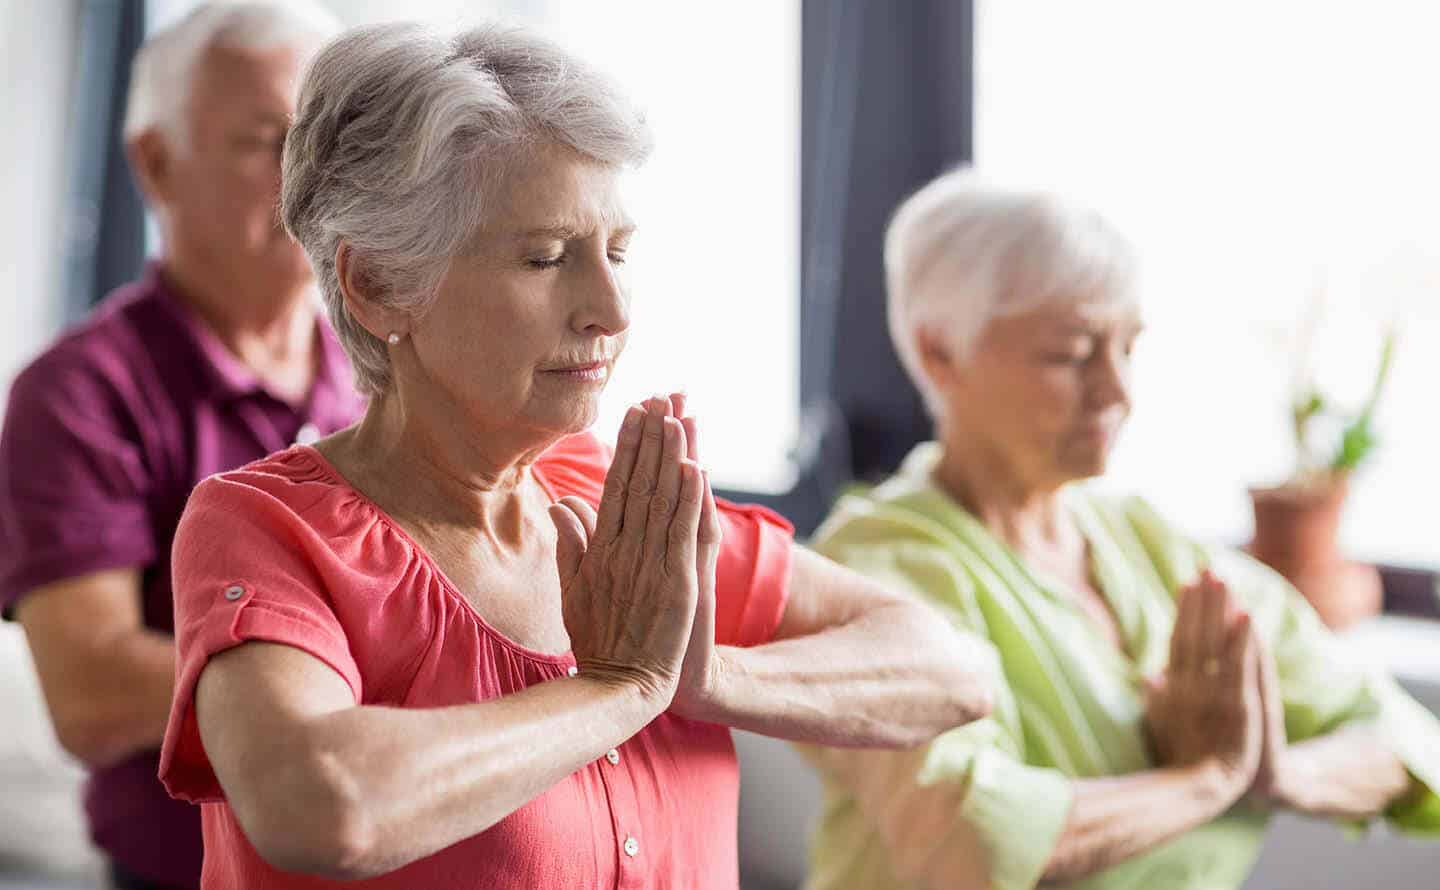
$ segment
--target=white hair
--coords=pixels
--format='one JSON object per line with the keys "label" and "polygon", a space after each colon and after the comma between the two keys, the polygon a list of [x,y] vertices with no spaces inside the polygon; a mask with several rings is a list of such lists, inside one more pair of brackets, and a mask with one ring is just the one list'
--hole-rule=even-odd
{"label": "white hair", "polygon": [[991,184],[967,167],[939,176],[901,204],[889,224],[884,243],[890,333],[900,359],[923,396],[932,416],[941,416],[943,406],[923,370],[917,341],[922,332],[947,348],[955,359],[964,360],[987,325],[995,318],[1025,312],[1051,302],[1094,300],[1134,301],[1135,259],[1128,241],[1097,212],[1044,191],[1007,188]]}
{"label": "white hair", "polygon": [[302,87],[297,117],[285,142],[281,207],[285,226],[307,250],[336,333],[352,361],[358,389],[368,394],[383,394],[392,381],[387,346],[349,316],[337,276],[336,252],[343,241],[362,276],[376,288],[369,296],[387,306],[419,317],[430,305],[447,264],[479,227],[490,191],[525,148],[557,143],[606,166],[638,166],[648,155],[652,140],[643,116],[611,82],[557,46],[525,29],[491,24],[447,37],[415,24],[386,24],[353,29],[323,49],[314,61]]}
{"label": "white hair", "polygon": [[130,142],[148,130],[158,128],[177,149],[189,146],[188,103],[196,66],[208,49],[218,46],[254,50],[290,46],[304,50],[316,49],[341,29],[333,15],[312,0],[253,0],[249,2],[204,2],[176,22],[152,34],[139,49],[133,63],[123,130],[124,141]]}

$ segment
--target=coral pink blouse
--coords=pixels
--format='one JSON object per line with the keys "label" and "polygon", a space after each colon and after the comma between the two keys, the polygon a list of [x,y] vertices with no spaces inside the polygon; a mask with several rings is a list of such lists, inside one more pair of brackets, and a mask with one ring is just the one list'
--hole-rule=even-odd
{"label": "coral pink blouse", "polygon": [[[570,654],[546,654],[520,646],[489,626],[418,545],[380,509],[349,485],[316,450],[300,445],[200,483],[190,499],[174,543],[174,581],[177,640],[177,688],[160,761],[160,777],[172,796],[201,805],[205,851],[202,885],[206,890],[335,887],[446,890],[450,888],[737,888],[736,826],[738,775],[729,729],[665,714],[595,762],[577,771],[484,832],[379,878],[345,883],[279,871],[262,860],[245,837],[213,772],[200,738],[192,704],[196,683],[209,657],[252,639],[292,645],[327,663],[348,682],[359,704],[426,709],[489,700],[544,682],[564,682],[576,663]],[[786,521],[764,508],[719,504],[725,539],[717,573],[717,642],[748,647],[771,639],[785,607],[793,530]],[[573,494],[597,504],[610,455],[594,436],[584,432],[558,442],[535,463],[533,471],[554,499]]]}

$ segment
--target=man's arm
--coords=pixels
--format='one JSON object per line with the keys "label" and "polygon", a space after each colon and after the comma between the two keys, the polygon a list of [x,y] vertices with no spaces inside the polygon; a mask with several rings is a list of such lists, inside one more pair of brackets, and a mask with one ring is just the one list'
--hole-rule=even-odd
{"label": "man's arm", "polygon": [[174,682],[174,646],[172,637],[143,626],[140,571],[134,567],[101,571],[47,584],[24,595],[16,605],[16,618],[24,628],[57,737],[65,749],[91,767],[109,766],[137,752],[158,747],[164,736]]}

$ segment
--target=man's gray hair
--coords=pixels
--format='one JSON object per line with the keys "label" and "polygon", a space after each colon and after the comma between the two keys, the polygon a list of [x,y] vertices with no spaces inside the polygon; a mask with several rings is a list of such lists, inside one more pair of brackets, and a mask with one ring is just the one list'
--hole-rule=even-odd
{"label": "man's gray hair", "polygon": [[1137,265],[1128,241],[1097,212],[1043,191],[1009,188],[989,183],[973,170],[961,168],[938,177],[901,204],[888,227],[885,244],[889,329],[899,357],[925,399],[932,416],[940,417],[944,408],[922,368],[918,340],[922,332],[950,350],[955,359],[964,360],[988,324],[995,318],[1025,312],[1050,302],[1097,299],[1134,301]]}
{"label": "man's gray hair", "polygon": [[123,131],[127,143],[154,127],[160,129],[174,147],[184,150],[189,143],[187,107],[196,64],[208,49],[217,46],[255,50],[287,46],[303,49],[317,48],[341,29],[334,16],[312,0],[256,2],[211,2],[201,4],[176,22],[152,34],[139,49],[133,64]]}
{"label": "man's gray hair", "polygon": [[505,25],[486,25],[450,36],[414,24],[386,24],[353,29],[326,47],[315,60],[302,87],[297,119],[288,134],[283,159],[282,215],[285,225],[309,254],[334,327],[355,368],[357,387],[366,394],[382,394],[392,383],[387,345],[351,318],[345,306],[335,264],[338,245],[347,243],[362,275],[377,288],[372,296],[387,306],[419,317],[428,308],[448,264],[482,223],[488,199],[504,175],[505,166],[526,150],[549,142],[565,146],[598,163],[620,167],[638,166],[649,155],[651,135],[643,116],[611,81],[557,46],[527,30]]}

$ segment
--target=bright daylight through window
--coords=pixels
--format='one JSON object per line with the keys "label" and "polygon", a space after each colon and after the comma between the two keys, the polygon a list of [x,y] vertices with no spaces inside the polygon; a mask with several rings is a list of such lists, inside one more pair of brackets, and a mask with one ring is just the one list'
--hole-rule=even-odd
{"label": "bright daylight through window", "polygon": [[1109,485],[1147,494],[1162,512],[1196,533],[1236,541],[1249,537],[1247,486],[1280,481],[1294,461],[1288,427],[1296,332],[1316,303],[1324,303],[1309,358],[1322,390],[1353,406],[1365,400],[1387,326],[1401,330],[1393,372],[1377,417],[1379,450],[1354,481],[1341,538],[1351,556],[1371,560],[1432,565],[1440,555],[1440,541],[1429,518],[1438,497],[1435,451],[1440,432],[1434,392],[1440,373],[1440,118],[1431,112],[1440,65],[1433,38],[1440,30],[1440,10],[1433,5],[1391,0],[1364,5],[1289,2],[1176,4],[1121,0],[1069,5],[1027,0],[986,0],[977,4],[976,161],[992,174],[1050,185],[1098,206],[1135,241],[1142,259],[1147,330],[1136,353],[1136,411],[1117,451]]}

